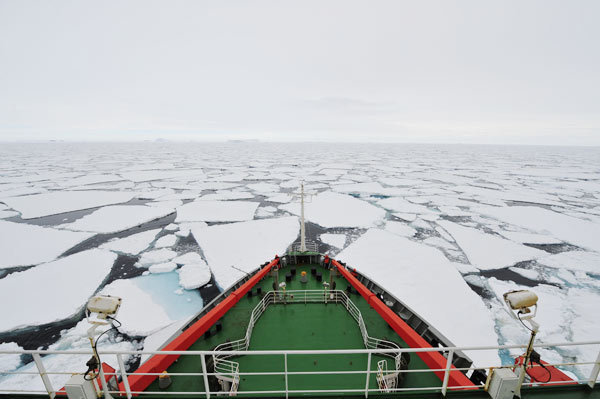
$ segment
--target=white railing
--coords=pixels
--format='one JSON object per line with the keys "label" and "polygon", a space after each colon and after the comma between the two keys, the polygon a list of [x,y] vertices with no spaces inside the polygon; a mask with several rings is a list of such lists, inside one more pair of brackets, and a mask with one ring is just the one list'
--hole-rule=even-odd
{"label": "white railing", "polygon": [[[306,251],[307,252],[318,252],[318,244],[314,242],[310,241],[306,241],[305,243]],[[300,243],[293,243],[291,247],[291,252],[306,252],[302,250],[301,245]]]}
{"label": "white railing", "polygon": [[[239,363],[229,361],[230,355],[218,354],[224,351],[243,351],[248,350],[250,343],[254,326],[265,311],[267,307],[273,304],[314,303],[331,303],[343,305],[354,319],[358,323],[365,347],[369,349],[389,349],[391,352],[381,354],[395,359],[395,369],[400,369],[401,358],[397,351],[401,348],[396,343],[369,336],[361,312],[343,290],[293,290],[283,291],[268,291],[260,302],[253,308],[244,338],[234,341],[230,341],[219,345],[214,349],[217,354],[213,355],[214,368],[219,377],[229,381],[233,362],[239,367]],[[387,376],[395,372],[386,373]]]}
{"label": "white railing", "polygon": [[[210,391],[207,382],[209,376],[216,376],[217,372],[209,373],[204,366],[202,372],[178,373],[171,373],[171,378],[190,377],[202,377],[205,382],[205,390],[192,392],[146,391],[136,391],[131,389],[127,382],[127,376],[134,374],[125,372],[123,357],[134,355],[172,355],[200,357],[201,363],[205,365],[207,356],[221,355],[234,356],[255,356],[276,355],[281,356],[284,365],[279,372],[238,372],[239,376],[253,376],[257,375],[284,376],[286,389],[251,391],[240,391],[246,394],[259,396],[264,394],[295,395],[322,393],[362,393],[366,398],[370,392],[379,392],[378,388],[369,388],[369,375],[377,373],[377,368],[371,369],[371,355],[380,355],[391,352],[389,349],[354,349],[352,350],[273,350],[251,351],[230,351],[217,353],[213,351],[98,351],[101,356],[116,355],[119,367],[116,373],[106,373],[107,376],[121,377],[125,383],[121,391],[110,391],[106,393],[125,395],[129,398],[137,394],[168,396],[193,395],[208,398],[221,392]],[[59,388],[52,385],[48,375],[63,375],[67,378],[73,374],[81,374],[81,370],[46,370],[44,364],[44,355],[72,356],[77,355],[92,355],[92,351],[64,351],[34,350],[8,351],[0,351],[0,356],[10,354],[32,355],[35,359],[36,371],[21,371],[1,372],[0,376],[21,375],[30,375],[41,378],[44,383],[45,390],[3,388],[3,379],[0,378],[0,395],[31,394],[48,394],[52,399]],[[289,359],[296,355],[330,356],[335,355],[343,356],[353,354],[366,354],[368,358],[366,368],[361,370],[332,370],[292,372],[287,370]],[[312,374],[348,375],[348,382],[354,382],[358,376],[363,375],[365,379],[365,388],[332,389],[316,389],[309,387],[299,390],[287,389],[289,376]],[[444,372],[441,384],[427,387],[409,387],[388,389],[392,392],[420,392],[425,391],[445,393],[453,388],[448,386],[448,379],[451,369],[466,372],[477,369],[514,368],[514,364],[506,365],[482,365],[466,368],[452,368],[450,360],[443,369],[430,369],[388,370],[409,373],[419,373]],[[494,351],[516,349],[525,349],[527,344],[517,345],[429,348],[402,348],[397,350],[397,354],[406,353],[441,352],[448,353],[447,357],[451,360],[453,352],[462,351]],[[578,384],[587,385],[593,388],[598,379],[600,368],[600,351],[595,362],[568,362],[549,364],[545,367],[588,366],[592,369],[589,376],[575,380]],[[566,350],[576,348],[593,346],[596,352],[600,347],[600,341],[586,341],[588,342],[535,344],[534,348],[552,348]],[[469,388],[482,389],[485,384],[459,387],[462,389]],[[549,383],[543,385],[563,385],[565,381]],[[158,376],[162,373],[142,373],[146,375]],[[525,383],[524,386],[534,386],[538,383]]]}

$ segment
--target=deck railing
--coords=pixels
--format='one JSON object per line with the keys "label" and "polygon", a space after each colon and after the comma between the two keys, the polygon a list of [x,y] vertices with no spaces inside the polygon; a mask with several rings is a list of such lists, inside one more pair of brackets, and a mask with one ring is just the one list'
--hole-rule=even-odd
{"label": "deck railing", "polygon": [[[166,355],[195,356],[200,358],[201,363],[205,365],[207,356],[221,355],[236,356],[281,356],[284,365],[280,371],[270,372],[239,372],[239,376],[255,376],[260,375],[283,376],[285,380],[285,389],[246,391],[241,383],[239,394],[257,395],[276,394],[281,396],[324,393],[336,394],[345,393],[363,394],[366,398],[371,393],[379,392],[379,388],[369,388],[371,374],[377,374],[378,369],[371,364],[372,356],[389,353],[390,349],[355,349],[353,350],[289,350],[229,351],[225,352],[203,351],[99,351],[100,356],[116,355],[119,367],[115,373],[106,373],[107,376],[115,376],[126,381],[128,376],[134,373],[127,373],[124,366],[123,357],[134,355]],[[53,399],[60,388],[51,383],[49,375],[64,375],[66,380],[71,374],[82,374],[82,369],[47,370],[44,364],[44,356],[49,355],[62,356],[85,355],[91,356],[93,351],[65,351],[35,350],[7,351],[0,351],[0,356],[10,354],[19,354],[33,356],[36,368],[32,371],[13,371],[0,373],[2,377],[13,375],[38,375],[43,381],[45,390],[32,390],[22,386],[18,389],[3,387],[3,379],[0,379],[0,395],[11,395],[10,397],[20,394],[46,394]],[[428,368],[422,369],[396,370],[406,373],[431,373],[435,371],[445,372],[445,376],[439,385],[424,387],[399,387],[388,390],[392,392],[440,392],[445,395],[447,391],[455,388],[448,386],[448,377],[451,370],[457,370],[451,367],[452,353],[459,351],[494,351],[526,348],[526,344],[516,345],[467,347],[407,348],[397,349],[397,354],[438,351],[444,353],[449,360],[445,368],[432,370]],[[366,354],[368,359],[363,370],[289,371],[288,366],[289,359],[297,355],[330,356],[335,355],[342,356],[352,354]],[[293,376],[310,374],[327,375],[346,375],[353,382],[362,375],[365,383],[364,388],[330,389],[318,389],[308,386],[303,389],[289,389],[288,379]],[[205,390],[193,392],[145,391],[132,391],[128,384],[124,384],[124,389],[120,391],[109,391],[104,394],[122,395],[128,398],[138,394],[161,396],[195,395],[206,399],[223,393],[209,390],[207,382],[209,376],[216,376],[217,372],[209,373],[204,366],[201,372],[179,373],[170,373],[171,378],[194,377],[203,379]],[[550,364],[545,366],[565,367],[570,366],[589,366],[591,373],[575,382],[593,387],[597,381],[600,368],[600,351],[595,361],[587,362],[567,362]],[[534,348],[552,348],[566,350],[581,347],[596,351],[600,348],[600,341],[586,341],[588,342],[535,344]],[[481,365],[477,367],[461,368],[457,369],[465,372],[476,369],[513,368],[513,364],[508,365]],[[462,386],[460,388],[484,389],[485,384],[476,385]],[[542,384],[545,385],[564,385],[565,381]],[[531,386],[540,384],[529,382],[523,386]],[[162,373],[144,373],[148,375],[159,375]]]}
{"label": "deck railing", "polygon": [[[216,353],[213,357],[214,369],[219,377],[236,382],[231,370],[237,365],[239,369],[239,363],[226,360],[233,356],[223,353],[227,351],[248,351],[254,327],[268,306],[276,304],[295,304],[322,303],[341,304],[358,324],[364,344],[367,349],[387,349],[391,350],[380,354],[394,359],[396,369],[401,369],[401,358],[397,351],[401,348],[396,343],[369,336],[363,317],[360,311],[343,290],[281,290],[267,292],[258,304],[253,308],[244,338],[223,343],[214,348]],[[397,370],[385,374],[397,374]],[[236,388],[236,384],[232,384],[231,389]]]}

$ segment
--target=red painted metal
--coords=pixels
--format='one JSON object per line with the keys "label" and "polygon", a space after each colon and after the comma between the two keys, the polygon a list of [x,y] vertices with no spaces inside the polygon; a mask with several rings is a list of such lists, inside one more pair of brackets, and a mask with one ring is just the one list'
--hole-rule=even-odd
{"label": "red painted metal", "polygon": [[[183,332],[177,337],[163,348],[164,351],[183,351],[188,349],[230,309],[259,281],[270,271],[273,266],[279,264],[279,258],[277,257],[260,270],[241,286],[218,304],[199,320]],[[142,373],[160,373],[166,370],[180,355],[154,355],[143,364],[132,374],[128,378],[130,387],[132,391],[144,391],[158,376],[156,375],[142,375]],[[119,383],[119,391],[125,392],[124,383]]]}
{"label": "red painted metal", "polygon": [[[578,383],[555,367],[550,365],[541,359],[541,363],[546,367],[544,368],[538,365],[531,366],[531,362],[525,372],[529,375],[533,382],[539,383],[539,385],[573,385]],[[521,366],[523,362],[523,356],[520,356],[515,359],[515,366]],[[562,381],[565,384],[555,384]]]}
{"label": "red painted metal", "polygon": [[[342,275],[378,313],[407,344],[412,348],[429,348],[432,346],[415,331],[373,293],[368,289],[354,276],[352,272],[342,265],[336,260],[331,260],[332,263]],[[417,354],[431,369],[442,369],[446,368],[447,359],[438,352],[418,352]],[[449,374],[448,386],[453,387],[470,386],[474,385],[464,374],[457,370],[452,370]],[[442,381],[444,377],[444,371],[434,372]]]}

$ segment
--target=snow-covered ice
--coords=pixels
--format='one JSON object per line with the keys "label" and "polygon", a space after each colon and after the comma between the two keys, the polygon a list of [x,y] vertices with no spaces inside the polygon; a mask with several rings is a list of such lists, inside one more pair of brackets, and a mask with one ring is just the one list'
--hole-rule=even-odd
{"label": "snow-covered ice", "polygon": [[169,234],[171,235],[166,235],[161,237],[155,242],[154,247],[156,248],[171,247],[175,244],[177,240],[177,236],[173,235],[175,234]]}
{"label": "snow-covered ice", "polygon": [[152,207],[141,205],[118,205],[104,207],[71,223],[59,226],[69,230],[80,231],[84,231],[100,233],[111,233],[121,231],[169,215],[175,211],[171,208]]}
{"label": "snow-covered ice", "polygon": [[93,235],[88,233],[65,231],[21,223],[16,223],[0,220],[0,269],[21,266],[32,265],[53,260],[72,247]]}
{"label": "snow-covered ice", "polygon": [[193,235],[201,248],[218,285],[223,289],[227,289],[233,283],[266,261],[273,258],[275,254],[283,254],[287,247],[299,236],[299,223],[297,217],[281,217],[283,218],[266,219],[220,225],[192,230]]}
{"label": "snow-covered ice", "polygon": [[151,265],[148,269],[151,273],[163,273],[170,272],[176,269],[177,268],[177,264],[175,262],[171,261],[167,262],[155,264]]}
{"label": "snow-covered ice", "polygon": [[[0,319],[0,331],[7,331],[20,327],[33,326],[65,319],[74,315],[83,308],[89,298],[110,272],[117,255],[110,252],[98,249],[91,249],[20,272],[13,273],[0,280],[0,303],[18,303],[18,311],[5,312]],[[40,299],[45,305],[40,307]]]}
{"label": "snow-covered ice", "polygon": [[385,225],[385,230],[395,234],[407,237],[412,237],[418,232],[414,228],[404,223],[392,221],[387,221]]}
{"label": "snow-covered ice", "polygon": [[12,208],[20,212],[23,219],[28,219],[67,212],[127,202],[133,198],[135,194],[130,192],[108,191],[99,191],[87,190],[85,191],[56,191],[39,194],[7,198],[3,198],[2,201]]}
{"label": "snow-covered ice", "polygon": [[211,278],[211,271],[205,262],[201,262],[193,263],[187,263],[178,270],[179,276],[179,280],[180,284],[184,289],[189,290],[199,288],[203,286],[209,282]]}
{"label": "snow-covered ice", "polygon": [[157,249],[142,253],[142,254],[136,265],[141,266],[147,266],[158,263],[162,263],[170,260],[177,256],[176,252],[169,249],[163,248],[161,249]]}
{"label": "snow-covered ice", "polygon": [[565,215],[539,207],[523,206],[514,206],[512,207],[484,207],[477,209],[481,213],[490,216],[499,220],[537,232],[549,234],[556,238],[563,240],[572,244],[600,252],[600,224],[593,223],[589,221]]}
{"label": "snow-covered ice", "polygon": [[[460,274],[439,250],[427,246],[379,229],[370,229],[356,241],[339,254],[338,258],[375,281],[407,305],[458,346],[476,346],[497,345],[498,341],[491,314],[480,297],[470,289]],[[497,353],[486,351],[470,351],[466,354],[471,357],[475,364],[482,367],[498,364],[499,360]]]}
{"label": "snow-covered ice", "polygon": [[539,263],[553,268],[562,269],[579,270],[595,274],[600,276],[600,253],[584,251],[570,251],[546,256],[538,260]]}
{"label": "snow-covered ice", "polygon": [[455,240],[458,245],[466,255],[472,265],[483,270],[501,268],[511,266],[520,261],[535,259],[547,255],[542,251],[519,244],[496,235],[486,233],[480,230],[462,226],[458,224],[448,221],[438,221],[439,225],[443,227]]}
{"label": "snow-covered ice", "polygon": [[176,222],[195,222],[199,221],[210,222],[227,222],[244,221],[253,219],[254,214],[259,204],[258,202],[235,201],[209,201],[197,200],[177,208],[177,215]]}
{"label": "snow-covered ice", "polygon": [[[368,202],[357,199],[351,196],[332,192],[324,192],[313,197],[312,202],[305,203],[305,215],[306,219],[319,225],[327,228],[338,227],[373,227],[382,221],[385,215],[385,211],[370,204]],[[300,203],[291,203],[280,206],[280,208],[300,216]]]}
{"label": "snow-covered ice", "polygon": [[156,298],[149,292],[139,287],[132,279],[126,280],[120,279],[113,282],[103,288],[100,294],[120,297],[123,299],[117,318],[122,324],[119,330],[130,335],[137,336],[145,336],[173,322],[161,305],[156,302]]}
{"label": "snow-covered ice", "polygon": [[136,255],[148,248],[160,231],[160,229],[155,229],[131,235],[127,237],[119,239],[114,239],[100,246],[100,248],[133,255]]}
{"label": "snow-covered ice", "polygon": [[[18,368],[21,364],[21,355],[17,354],[0,354],[0,373],[14,370]],[[0,351],[17,351],[24,349],[14,342],[6,342],[4,343],[0,343]]]}
{"label": "snow-covered ice", "polygon": [[340,234],[324,233],[319,236],[319,237],[322,242],[339,249],[343,248],[346,240],[346,235],[344,234]]}

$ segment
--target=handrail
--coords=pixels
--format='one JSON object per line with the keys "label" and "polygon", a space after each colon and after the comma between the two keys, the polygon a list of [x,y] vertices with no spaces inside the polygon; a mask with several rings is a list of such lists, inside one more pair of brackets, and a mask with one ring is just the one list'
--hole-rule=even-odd
{"label": "handrail", "polygon": [[[238,355],[249,356],[279,355],[286,360],[290,355],[301,354],[326,355],[337,354],[381,354],[390,351],[381,349],[338,349],[336,350],[270,350],[248,351],[233,351],[221,352],[234,356]],[[308,371],[296,372],[285,370],[274,372],[239,372],[239,375],[280,375],[285,376],[309,374],[325,374],[348,375],[350,380],[357,378],[351,376],[377,374],[377,370],[369,367],[364,370],[332,370],[313,372]],[[367,384],[366,389],[344,389],[322,390],[308,388],[303,390],[284,390],[244,391],[244,394],[253,394],[257,395],[274,394],[338,393],[347,392],[363,393],[378,392],[378,389],[370,389]],[[123,355],[160,354],[194,356],[205,357],[215,355],[215,351],[101,351],[99,355],[116,355],[121,365]],[[466,350],[491,350],[524,348],[528,345],[515,345],[483,346],[440,348],[401,348],[396,351],[400,353],[425,352],[433,350],[443,352]],[[92,355],[92,350],[63,351],[59,350],[0,350],[0,356],[8,354],[19,354],[38,355],[43,363],[44,355],[74,355],[79,354]],[[556,367],[564,364],[573,365],[594,365],[589,377],[575,380],[576,384],[585,385],[593,388],[598,379],[598,372],[600,368],[600,351],[595,362],[554,363],[546,365]],[[163,396],[196,395],[218,394],[214,391],[192,392],[175,392],[161,391],[157,392],[141,391],[135,391],[126,386],[121,391],[110,391],[108,393],[125,395],[129,398],[138,394],[159,394]],[[45,391],[26,389],[22,385],[17,389],[3,389],[4,380],[0,379],[0,395],[29,394],[47,394],[52,397],[57,391],[51,384],[45,387]],[[581,342],[549,343],[538,343],[533,346],[540,348],[559,347],[566,347],[598,345],[600,350],[600,341],[585,341]],[[445,392],[443,384],[438,386],[424,387],[392,388],[389,392],[418,392],[422,391]],[[177,376],[194,376],[206,378],[218,374],[209,372],[204,369],[202,373],[172,373],[173,378]],[[497,368],[513,368],[514,364],[507,365],[483,365],[461,369],[466,370]],[[66,375],[81,373],[81,370],[44,371],[45,376],[61,374]],[[0,375],[43,374],[37,363],[37,373],[21,371],[3,372]],[[122,365],[119,370],[114,373],[105,373],[109,376],[113,375],[127,377],[132,374],[122,370]],[[403,372],[420,373],[432,372],[430,368],[403,370]],[[563,385],[565,381],[557,381],[543,385]],[[485,384],[475,385],[460,388],[483,388]],[[440,369],[447,374],[452,370],[448,364],[445,369]],[[537,383],[527,383],[523,386],[535,386]],[[445,387],[451,391],[454,387]],[[150,376],[157,373],[146,373]]]}
{"label": "handrail", "polygon": [[222,354],[213,354],[213,361],[215,372],[223,378],[233,382],[231,388],[236,387],[236,374],[239,370],[239,363],[225,360],[233,356],[225,353],[227,350],[244,351],[248,350],[254,326],[265,311],[267,307],[273,304],[312,303],[326,303],[330,302],[342,304],[357,323],[361,333],[365,347],[369,349],[383,348],[392,350],[394,352],[385,352],[380,354],[393,358],[395,362],[395,368],[400,370],[400,354],[396,353],[400,346],[393,342],[369,336],[362,314],[345,292],[340,290],[290,290],[286,291],[268,291],[257,305],[253,308],[244,338],[223,343],[216,346],[214,351]]}

